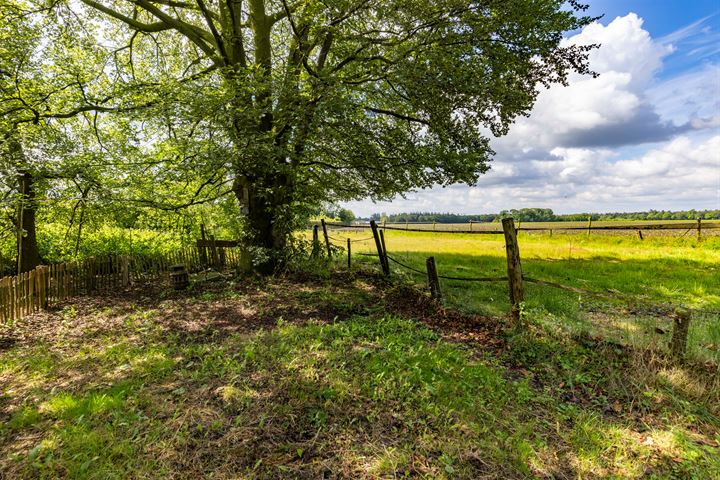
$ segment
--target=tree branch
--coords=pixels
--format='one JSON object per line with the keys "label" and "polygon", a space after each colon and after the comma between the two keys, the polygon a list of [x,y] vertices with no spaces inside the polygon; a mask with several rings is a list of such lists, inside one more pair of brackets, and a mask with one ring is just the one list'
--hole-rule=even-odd
{"label": "tree branch", "polygon": [[392,116],[396,118],[404,120],[423,124],[430,127],[430,123],[426,120],[392,111],[390,110],[381,109],[367,106],[363,106],[364,109],[375,113],[387,115]]}

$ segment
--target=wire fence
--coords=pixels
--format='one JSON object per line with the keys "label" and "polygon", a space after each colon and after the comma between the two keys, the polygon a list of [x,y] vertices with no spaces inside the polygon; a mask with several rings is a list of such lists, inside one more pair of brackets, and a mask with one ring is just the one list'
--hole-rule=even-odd
{"label": "wire fence", "polygon": [[[567,285],[562,283],[521,273],[521,282],[526,284],[531,296],[529,303],[533,305],[541,304],[544,299],[553,304],[572,302],[585,305],[588,310],[584,315],[567,315],[574,318],[568,321],[561,315],[545,315],[554,320],[555,324],[567,330],[580,329],[613,341],[660,350],[670,351],[673,355],[685,356],[686,350],[696,358],[708,359],[720,365],[720,311],[657,304],[642,298],[615,290],[603,291]],[[337,248],[342,248],[346,245],[364,245],[364,251],[354,250],[353,256],[376,259],[382,271],[389,273],[389,264],[413,277],[414,282],[427,284],[433,296],[450,298],[454,304],[461,307],[473,302],[468,302],[469,296],[476,294],[497,305],[497,299],[508,295],[495,287],[475,287],[471,284],[494,284],[507,282],[510,292],[514,288],[509,274],[501,276],[485,276],[446,274],[439,270],[446,268],[457,269],[458,265],[436,265],[434,257],[427,258],[425,269],[416,265],[419,253],[399,252],[388,253],[382,231],[392,228],[376,226],[377,236],[357,238],[357,232],[368,229],[374,229],[372,225],[347,225],[327,222],[324,227],[331,228],[332,234],[326,233],[328,241],[334,241]],[[465,233],[456,231],[435,231],[439,235]],[[597,302],[601,302],[612,308],[598,308]],[[689,328],[682,331],[683,322],[690,322]],[[351,265],[350,251],[347,266]],[[446,283],[441,289],[440,280]],[[391,230],[414,231],[394,228]],[[432,258],[432,266],[428,264]]]}
{"label": "wire fence", "polygon": [[[705,235],[715,236],[720,235],[720,220],[704,220],[699,218],[694,221],[606,221],[594,222],[590,219],[585,225],[580,222],[529,222],[516,224],[516,231],[534,234],[573,233],[600,234],[616,234],[637,235],[642,241],[650,232],[654,235],[685,237],[691,232],[695,232],[698,239]],[[494,222],[445,223],[429,222],[385,222],[377,225],[382,229],[421,233],[437,232],[459,234],[488,235],[503,234],[500,223]],[[345,229],[371,229],[370,223],[349,223],[326,222],[326,226]],[[680,230],[685,233],[679,234]]]}

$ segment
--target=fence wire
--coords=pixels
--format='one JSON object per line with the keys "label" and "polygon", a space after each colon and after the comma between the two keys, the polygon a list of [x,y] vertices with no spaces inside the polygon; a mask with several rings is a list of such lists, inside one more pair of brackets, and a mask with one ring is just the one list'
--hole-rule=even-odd
{"label": "fence wire", "polygon": [[[622,311],[611,310],[611,315],[595,314],[593,307],[578,318],[569,317],[560,322],[552,314],[546,319],[552,326],[568,331],[578,329],[609,341],[617,341],[637,348],[668,351],[673,330],[676,306],[652,304],[645,299],[615,291],[599,291],[566,285],[525,274],[521,277],[527,284],[545,287],[578,295],[577,301],[585,305],[594,305],[592,298],[618,306],[615,302],[619,301],[623,303]],[[698,358],[720,362],[720,311],[697,309],[687,309],[691,314],[692,321],[690,325],[687,347],[688,353]],[[427,272],[424,268],[414,266],[411,258],[404,258],[401,251],[391,255],[385,252],[385,257],[402,271],[422,277],[422,284],[427,282]],[[507,276],[483,277],[444,275],[438,272],[437,279],[454,282],[509,282]],[[372,236],[356,240],[351,236],[340,238],[328,235],[335,241],[368,242],[364,244],[370,251],[353,251],[353,256],[370,257],[380,260]],[[449,286],[443,291],[444,297],[462,304],[468,300],[467,293],[456,289],[465,289],[459,285]],[[458,232],[421,230],[426,233],[454,233]],[[378,226],[378,231],[391,230],[387,227]],[[686,235],[696,229],[690,227],[683,235]],[[350,228],[369,228],[366,226],[355,226]],[[489,292],[477,292],[482,296]],[[412,231],[401,228],[394,230]],[[486,311],[479,305],[480,311]],[[344,225],[340,228],[349,228]]]}

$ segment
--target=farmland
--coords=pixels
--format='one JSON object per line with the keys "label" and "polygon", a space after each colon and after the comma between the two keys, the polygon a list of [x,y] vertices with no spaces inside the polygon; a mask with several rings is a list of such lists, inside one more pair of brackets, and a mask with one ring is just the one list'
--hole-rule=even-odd
{"label": "farmland", "polygon": [[[593,292],[605,293],[605,296],[583,295],[546,286],[528,284],[525,308],[528,316],[556,327],[600,333],[635,344],[667,344],[667,335],[654,333],[656,328],[668,332],[671,324],[671,313],[675,307],[695,309],[691,345],[701,357],[718,358],[720,297],[720,244],[715,236],[698,242],[693,238],[658,237],[641,241],[637,237],[569,235],[553,235],[520,232],[519,239],[524,275]],[[409,266],[422,271],[427,257],[434,256],[441,275],[458,277],[501,276],[506,270],[504,242],[501,235],[422,233],[386,230],[385,237],[389,254]],[[442,280],[443,291],[448,305],[465,311],[487,315],[502,315],[509,310],[507,283],[482,283]],[[374,260],[361,254],[372,254],[375,248],[372,240],[353,243],[353,253],[358,254],[357,261],[374,264]],[[425,284],[425,276],[394,264],[394,273],[417,284]],[[367,238],[367,231],[347,230],[330,232],[337,238]]]}
{"label": "farmland", "polygon": [[[586,233],[589,226],[592,235],[633,236],[638,236],[638,230],[642,231],[644,236],[656,237],[661,236],[692,237],[697,234],[697,221],[679,220],[611,220],[607,221],[593,221],[588,225],[588,221],[528,222],[517,221],[518,230],[534,234],[548,234],[552,233],[567,234]],[[437,223],[427,222],[415,223],[411,222],[387,223],[381,225],[394,229],[439,231],[502,232],[500,222]],[[720,236],[720,220],[701,220],[701,235],[708,236]]]}

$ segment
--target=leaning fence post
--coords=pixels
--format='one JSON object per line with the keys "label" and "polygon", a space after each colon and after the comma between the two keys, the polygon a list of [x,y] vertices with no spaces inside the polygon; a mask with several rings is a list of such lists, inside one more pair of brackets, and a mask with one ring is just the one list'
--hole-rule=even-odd
{"label": "leaning fence post", "polygon": [[674,320],[672,338],[670,344],[671,353],[674,358],[681,361],[684,358],[686,350],[690,319],[690,311],[683,309],[677,309],[674,313]]}
{"label": "leaning fence post", "polygon": [[371,219],[370,224],[377,251],[378,252],[378,256],[382,270],[385,275],[389,275],[389,271],[387,269],[384,261],[384,257],[383,250],[379,234],[378,233],[377,225],[375,221]]}
{"label": "leaning fence post", "polygon": [[512,306],[511,314],[514,321],[519,321],[520,317],[520,305],[524,298],[524,294],[522,273],[519,250],[517,240],[517,234],[513,218],[503,218],[502,223],[506,244],[506,251],[510,297],[510,301]]}
{"label": "leaning fence post", "polygon": [[428,279],[428,283],[432,299],[441,300],[442,297],[439,280],[434,257],[431,256],[426,259],[426,266]]}
{"label": "leaning fence post", "polygon": [[351,239],[349,238],[347,238],[347,264],[349,271],[351,268]]}
{"label": "leaning fence post", "polygon": [[641,230],[639,228],[637,231],[638,237],[640,240],[644,240],[644,238]]}
{"label": "leaning fence post", "polygon": [[389,260],[388,258],[386,246],[384,238],[384,232],[385,231],[381,230],[379,232],[383,254],[383,259],[385,267],[385,271],[388,276],[390,273]]}
{"label": "leaning fence post", "polygon": [[325,221],[324,219],[321,219],[321,223],[326,246],[327,250],[328,258],[331,258],[332,256],[329,238]]}

